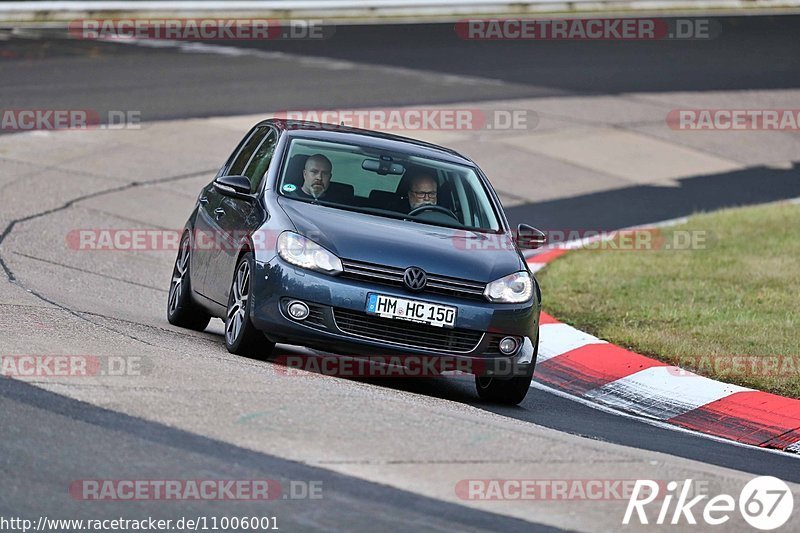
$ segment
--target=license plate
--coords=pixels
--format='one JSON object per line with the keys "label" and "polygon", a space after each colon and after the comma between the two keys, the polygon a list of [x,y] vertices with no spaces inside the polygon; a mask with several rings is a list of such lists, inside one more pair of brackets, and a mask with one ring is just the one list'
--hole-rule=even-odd
{"label": "license plate", "polygon": [[378,315],[382,317],[404,320],[428,324],[432,326],[454,328],[457,311],[456,307],[415,300],[410,300],[381,294],[369,293],[367,303],[367,313]]}

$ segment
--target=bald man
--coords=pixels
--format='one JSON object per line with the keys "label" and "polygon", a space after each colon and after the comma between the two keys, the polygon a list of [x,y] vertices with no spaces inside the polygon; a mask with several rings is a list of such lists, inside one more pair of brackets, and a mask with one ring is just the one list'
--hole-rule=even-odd
{"label": "bald man", "polygon": [[306,161],[303,172],[303,185],[301,189],[297,191],[296,195],[302,197],[313,199],[318,199],[324,197],[329,187],[332,175],[332,163],[327,157],[321,154],[316,154],[309,157]]}

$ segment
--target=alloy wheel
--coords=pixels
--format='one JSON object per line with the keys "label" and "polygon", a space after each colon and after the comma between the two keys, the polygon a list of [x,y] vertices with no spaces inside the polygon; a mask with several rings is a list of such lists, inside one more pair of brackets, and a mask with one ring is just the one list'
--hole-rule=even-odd
{"label": "alloy wheel", "polygon": [[233,300],[228,309],[226,323],[226,337],[229,344],[233,344],[240,334],[246,319],[246,308],[249,296],[250,280],[250,269],[248,261],[243,261],[237,270],[232,289]]}
{"label": "alloy wheel", "polygon": [[178,308],[180,303],[180,296],[185,282],[189,264],[189,240],[187,238],[182,241],[180,252],[177,257],[170,286],[169,297],[169,311],[173,315]]}

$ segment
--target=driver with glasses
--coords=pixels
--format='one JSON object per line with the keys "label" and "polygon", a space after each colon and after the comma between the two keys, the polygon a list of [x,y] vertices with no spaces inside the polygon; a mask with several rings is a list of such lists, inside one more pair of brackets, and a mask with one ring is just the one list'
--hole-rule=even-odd
{"label": "driver with glasses", "polygon": [[438,184],[437,180],[427,173],[422,173],[413,177],[410,181],[408,193],[409,213],[418,208],[427,205],[437,205],[437,194]]}

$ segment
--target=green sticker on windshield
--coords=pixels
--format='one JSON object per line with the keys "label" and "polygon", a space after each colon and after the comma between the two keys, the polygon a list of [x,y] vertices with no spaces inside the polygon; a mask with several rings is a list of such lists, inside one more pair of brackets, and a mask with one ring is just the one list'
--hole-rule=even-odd
{"label": "green sticker on windshield", "polygon": [[293,192],[298,188],[293,184],[285,184],[284,186],[283,184],[282,190],[285,192]]}

